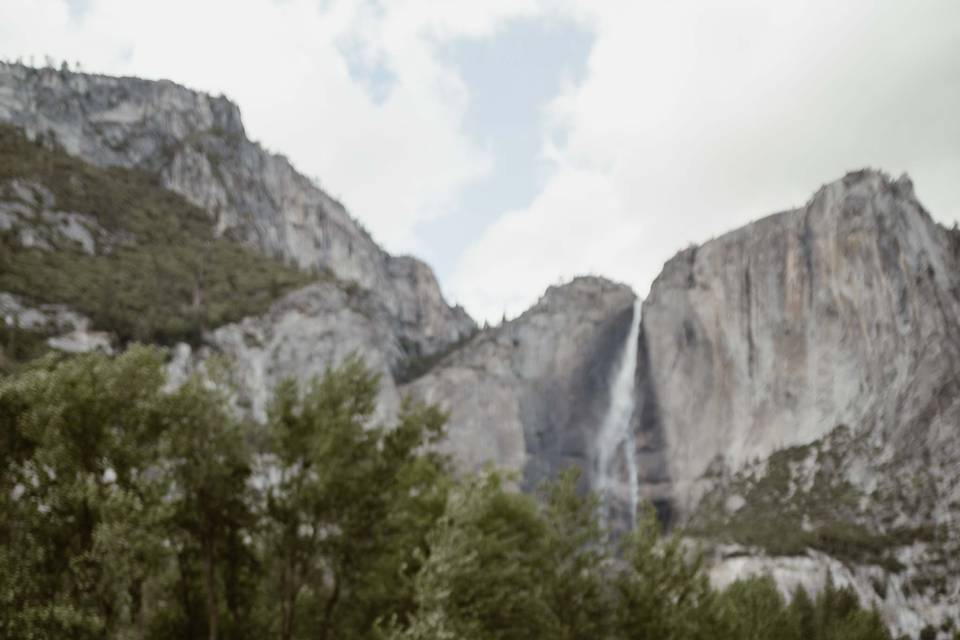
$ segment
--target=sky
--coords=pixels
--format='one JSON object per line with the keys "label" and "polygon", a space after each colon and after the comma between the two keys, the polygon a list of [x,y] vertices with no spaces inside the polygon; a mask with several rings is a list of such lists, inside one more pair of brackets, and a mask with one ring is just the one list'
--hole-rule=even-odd
{"label": "sky", "polygon": [[168,79],[235,100],[242,111],[248,135],[291,161],[349,209],[388,251],[421,256],[435,268],[449,302],[461,304],[479,321],[515,316],[538,299],[546,287],[582,274],[602,275],[629,284],[643,296],[665,261],[688,244],[702,242],[766,214],[803,205],[819,186],[865,166],[912,176],[920,200],[936,219],[948,225],[960,220],[960,3],[956,0],[757,0],[648,2],[616,0],[168,0],[0,0],[0,58],[79,62],[85,71]]}

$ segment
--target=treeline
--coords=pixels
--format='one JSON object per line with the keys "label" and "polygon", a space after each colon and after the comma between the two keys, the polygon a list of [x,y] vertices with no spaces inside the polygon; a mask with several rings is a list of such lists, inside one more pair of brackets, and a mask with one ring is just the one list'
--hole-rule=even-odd
{"label": "treeline", "polygon": [[443,436],[444,414],[436,407],[408,401],[392,425],[371,427],[379,380],[354,359],[301,388],[291,380],[276,388],[266,425],[249,425],[233,414],[222,385],[196,376],[175,389],[167,388],[162,351],[137,347],[116,358],[90,354],[60,361],[50,357],[0,382],[0,638],[290,638],[411,640],[614,639],[686,639],[869,640],[890,638],[877,612],[862,609],[852,591],[828,584],[814,599],[801,589],[785,601],[770,578],[747,578],[721,591],[711,588],[700,558],[675,537],[662,538],[649,508],[631,533],[615,543],[600,522],[597,498],[576,493],[576,474],[571,471],[533,497],[512,491],[494,472],[458,478],[434,446]]}

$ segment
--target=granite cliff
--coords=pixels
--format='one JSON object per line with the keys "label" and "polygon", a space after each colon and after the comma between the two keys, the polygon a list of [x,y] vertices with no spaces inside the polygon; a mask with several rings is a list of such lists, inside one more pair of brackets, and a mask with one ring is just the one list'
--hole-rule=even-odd
{"label": "granite cliff", "polygon": [[635,295],[628,287],[599,278],[582,277],[564,286],[551,287],[533,307],[517,318],[482,333],[443,360],[427,374],[402,388],[432,402],[438,402],[451,412],[449,446],[470,468],[491,461],[522,474],[523,483],[528,489],[571,464],[586,469],[585,480],[593,480],[591,463],[596,457],[595,438],[609,404],[612,373],[631,325]]}
{"label": "granite cliff", "polygon": [[706,537],[735,545],[718,551],[718,577],[738,574],[748,568],[773,571],[784,583],[815,583],[829,569],[856,586],[865,600],[875,602],[899,630],[917,634],[925,622],[956,615],[960,596],[960,473],[960,235],[935,223],[916,197],[911,181],[868,170],[856,172],[821,188],[804,207],[771,216],[679,254],[666,264],[644,303],[643,320],[649,362],[647,400],[657,406],[652,425],[638,422],[638,427],[662,430],[671,501],[686,523]]}
{"label": "granite cliff", "polygon": [[861,171],[821,188],[804,208],[768,217],[702,245],[682,252],[666,264],[644,303],[643,318],[659,420],[664,426],[674,494],[684,511],[698,495],[697,482],[707,472],[738,468],[779,448],[816,441],[841,424],[858,431],[869,428],[911,451],[956,449],[956,436],[930,424],[951,409],[960,358],[960,276],[957,235],[935,223],[916,198],[908,177],[893,181],[876,171]]}

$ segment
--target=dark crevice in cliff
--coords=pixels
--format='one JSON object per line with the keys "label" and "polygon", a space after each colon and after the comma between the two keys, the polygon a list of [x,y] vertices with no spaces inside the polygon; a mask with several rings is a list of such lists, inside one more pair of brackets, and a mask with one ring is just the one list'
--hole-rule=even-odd
{"label": "dark crevice in cliff", "polygon": [[648,344],[648,329],[643,318],[641,318],[635,385],[636,402],[632,423],[635,435],[638,478],[642,495],[651,501],[655,509],[659,520],[664,529],[669,529],[673,525],[674,515],[672,497],[669,489],[671,482],[667,454],[667,444],[651,366]]}
{"label": "dark crevice in cliff", "polygon": [[752,379],[754,375],[755,352],[755,348],[752,323],[752,292],[751,273],[748,259],[744,272],[744,311],[746,322],[746,333],[748,348],[748,375]]}
{"label": "dark crevice in cliff", "polygon": [[814,234],[810,224],[810,208],[808,207],[804,213],[803,218],[803,227],[799,244],[802,251],[807,275],[809,279],[807,292],[808,304],[812,309],[813,304],[814,282],[815,275],[813,255]]}

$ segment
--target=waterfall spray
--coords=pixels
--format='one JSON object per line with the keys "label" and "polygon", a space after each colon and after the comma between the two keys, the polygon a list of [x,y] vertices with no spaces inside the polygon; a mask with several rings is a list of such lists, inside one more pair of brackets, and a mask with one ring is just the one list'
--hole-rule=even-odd
{"label": "waterfall spray", "polygon": [[635,404],[635,378],[640,324],[641,304],[638,297],[634,303],[630,330],[619,359],[618,368],[611,387],[609,408],[600,429],[597,445],[597,489],[603,502],[605,519],[609,517],[612,499],[622,492],[624,480],[620,470],[618,451],[622,451],[626,468],[626,485],[630,511],[631,525],[635,522],[639,500],[639,492],[635,451],[635,438],[630,424]]}

